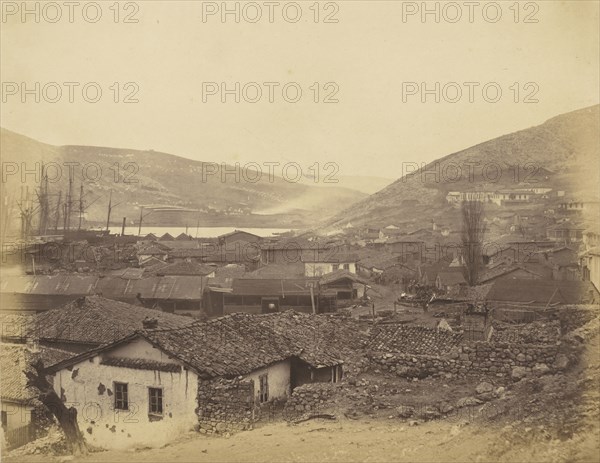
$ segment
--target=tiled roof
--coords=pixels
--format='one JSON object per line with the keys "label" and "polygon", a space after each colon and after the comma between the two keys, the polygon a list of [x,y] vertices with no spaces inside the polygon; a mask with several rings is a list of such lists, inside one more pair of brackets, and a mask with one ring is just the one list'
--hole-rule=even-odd
{"label": "tiled roof", "polygon": [[[197,322],[180,329],[152,330],[144,330],[117,342],[128,342],[136,336],[142,337],[169,355],[195,370],[202,377],[235,376],[247,374],[258,369],[291,357],[297,357],[316,368],[340,364],[344,356],[359,349],[363,342],[357,321],[333,316],[300,314],[292,311],[282,313],[258,315],[235,314],[204,322]],[[110,349],[111,344],[84,353],[67,361],[53,366],[54,371],[79,362],[84,359]],[[111,362],[122,362],[122,360],[107,360]],[[129,368],[142,368],[137,365]]]}
{"label": "tiled roof", "polygon": [[356,327],[352,326],[353,321],[343,321],[330,316],[312,316],[289,311],[284,313],[263,315],[235,314],[176,330],[158,330],[148,331],[144,334],[154,343],[177,356],[206,376],[228,376],[245,374],[272,363],[295,356],[315,367],[331,366],[341,363],[341,351],[344,343],[357,343],[359,338]]}
{"label": "tiled roof", "polygon": [[399,352],[411,354],[434,355],[441,355],[447,353],[454,347],[459,345],[462,340],[462,334],[422,327],[420,326],[409,326],[392,324],[390,325],[380,325],[374,329],[369,344],[370,349],[389,352]]}
{"label": "tiled roof", "polygon": [[0,343],[0,399],[20,402],[24,402],[36,397],[38,392],[36,389],[27,387],[27,378],[24,371],[33,371],[32,365],[39,357],[44,363],[44,365],[49,365],[63,360],[74,355],[73,353],[51,348],[44,347],[34,353],[30,347],[25,344],[10,344]]}
{"label": "tiled roof", "polygon": [[112,342],[143,328],[142,321],[147,318],[154,318],[158,320],[158,327],[173,328],[185,326],[193,322],[191,318],[172,314],[103,298],[98,296],[92,296],[78,299],[64,306],[38,314],[35,321],[35,336],[42,339],[80,343],[103,344]]}
{"label": "tiled roof", "polygon": [[35,318],[33,315],[10,314],[0,314],[0,336],[2,340],[22,340],[26,338],[33,325]]}
{"label": "tiled roof", "polygon": [[153,370],[169,372],[177,372],[181,371],[181,366],[178,364],[142,359],[117,357],[107,357],[102,359],[100,363],[103,365],[143,370]]}
{"label": "tiled roof", "polygon": [[0,397],[5,400],[10,400],[20,402],[29,400],[35,396],[35,391],[27,388],[27,379],[23,371],[33,370],[29,365],[32,358],[32,354],[25,345],[18,345],[0,344]]}

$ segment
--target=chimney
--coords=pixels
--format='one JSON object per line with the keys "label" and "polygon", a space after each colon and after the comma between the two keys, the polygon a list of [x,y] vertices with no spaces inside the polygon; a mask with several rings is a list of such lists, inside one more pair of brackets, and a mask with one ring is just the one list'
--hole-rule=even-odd
{"label": "chimney", "polygon": [[144,329],[154,329],[158,328],[158,320],[155,318],[146,317],[142,322],[142,325]]}

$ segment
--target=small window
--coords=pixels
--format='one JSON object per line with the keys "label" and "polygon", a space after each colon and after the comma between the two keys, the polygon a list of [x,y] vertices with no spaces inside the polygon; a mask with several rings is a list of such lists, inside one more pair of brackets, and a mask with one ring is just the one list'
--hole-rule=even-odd
{"label": "small window", "polygon": [[339,264],[332,264],[332,270],[335,271],[339,269]]}
{"label": "small window", "polygon": [[346,270],[350,270],[350,264],[346,263],[347,264],[343,264],[343,269]]}
{"label": "small window", "polygon": [[1,424],[2,428],[6,428],[8,423],[7,412],[8,411],[1,411]]}
{"label": "small window", "polygon": [[162,415],[163,413],[163,390],[160,388],[149,388],[149,414]]}
{"label": "small window", "polygon": [[114,382],[115,399],[115,403],[114,407],[118,410],[129,410],[128,403],[128,384],[124,383]]}
{"label": "small window", "polygon": [[269,397],[268,384],[268,376],[269,375],[265,374],[259,376],[259,399],[260,403],[264,403],[268,401]]}

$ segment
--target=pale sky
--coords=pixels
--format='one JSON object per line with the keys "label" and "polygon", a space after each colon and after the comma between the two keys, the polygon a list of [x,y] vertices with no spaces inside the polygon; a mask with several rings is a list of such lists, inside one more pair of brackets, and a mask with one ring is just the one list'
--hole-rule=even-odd
{"label": "pale sky", "polygon": [[[314,1],[299,2],[303,17],[296,23],[287,22],[282,15],[283,1],[274,7],[274,23],[269,23],[269,6],[256,1],[264,16],[256,23],[248,22],[257,12],[248,6],[238,24],[230,14],[223,23],[219,14],[202,18],[202,10],[222,4],[196,1],[143,1],[121,4],[119,23],[114,23],[113,1],[100,2],[102,16],[97,23],[86,22],[79,6],[70,24],[68,7],[59,0],[62,16],[55,24],[56,9],[40,10],[39,24],[32,13],[22,21],[19,2],[4,2],[1,34],[2,126],[55,145],[80,144],[163,151],[197,160],[232,163],[296,161],[303,165],[330,162],[339,164],[339,175],[371,175],[395,178],[401,176],[401,162],[425,162],[507,133],[537,125],[553,116],[599,103],[599,9],[597,1],[549,1],[527,2],[498,2],[503,17],[492,23],[496,11],[491,2],[477,2],[471,24],[466,2],[456,2],[462,13],[461,19],[451,24],[457,10],[440,2],[440,22],[434,16],[404,15],[422,2],[370,1],[321,2],[319,23],[314,23]],[[234,103],[232,95],[222,104],[219,94],[202,99],[203,82],[226,82],[229,88],[257,81],[264,92],[260,101]],[[426,82],[429,89],[455,81],[464,92],[458,102],[421,100],[419,95],[403,95],[403,83]],[[60,82],[63,93],[59,102],[20,100],[21,81],[31,88],[51,82]],[[134,87],[122,88],[126,82],[136,82],[138,103],[113,103],[112,83],[120,82],[120,100]],[[99,103],[87,103],[80,90],[86,82],[96,82],[103,90]],[[313,83],[320,83],[320,101],[336,86],[322,89],[327,82],[336,83],[338,103],[314,103]],[[297,104],[284,101],[281,89],[288,82],[299,84],[303,92]],[[496,86],[503,92],[497,103],[484,101],[482,86],[491,82],[487,96],[494,99]],[[276,82],[273,104],[268,101],[268,88],[262,82]],[[71,104],[65,82],[78,82]],[[472,103],[465,82],[477,82]],[[137,23],[122,23],[127,12],[133,12]],[[448,86],[448,99],[455,97],[455,86]],[[338,23],[322,22],[329,12]],[[538,102],[523,102],[533,91]],[[294,6],[287,6],[287,18],[293,18]],[[48,99],[55,98],[52,86],[47,86]],[[92,19],[97,12],[88,7],[87,16]],[[254,89],[247,87],[249,99],[255,96]],[[232,10],[237,2],[227,2]],[[517,86],[519,102],[514,101]],[[287,95],[294,97],[293,86]]]}

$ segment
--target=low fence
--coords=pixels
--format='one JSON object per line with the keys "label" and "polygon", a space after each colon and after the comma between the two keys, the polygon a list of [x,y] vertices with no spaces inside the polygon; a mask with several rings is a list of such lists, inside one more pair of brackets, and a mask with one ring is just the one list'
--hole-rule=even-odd
{"label": "low fence", "polygon": [[7,450],[11,450],[19,447],[24,445],[34,439],[35,439],[35,430],[33,424],[29,424],[15,429],[7,430],[6,429],[4,433],[7,444]]}

